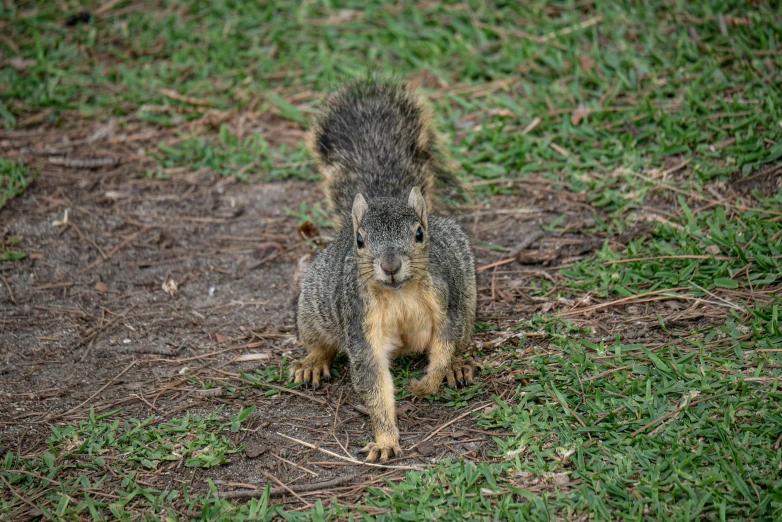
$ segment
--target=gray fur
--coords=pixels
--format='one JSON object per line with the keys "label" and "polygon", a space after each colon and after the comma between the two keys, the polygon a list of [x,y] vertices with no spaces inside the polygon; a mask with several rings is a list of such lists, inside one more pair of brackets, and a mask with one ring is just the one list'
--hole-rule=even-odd
{"label": "gray fur", "polygon": [[[300,341],[306,346],[315,346],[325,337],[335,340],[339,348],[347,352],[352,361],[365,358],[366,342],[361,332],[367,299],[366,280],[359,272],[354,231],[351,225],[341,227],[336,239],[318,255],[304,278],[299,298],[297,319]],[[430,278],[442,298],[441,302],[447,310],[447,337],[461,351],[469,345],[473,332],[476,302],[475,268],[473,254],[467,237],[457,223],[449,218],[427,214],[428,230],[424,231],[428,239],[427,272],[421,276]],[[410,225],[421,222],[407,203],[393,198],[379,198],[368,202],[369,208],[360,226],[366,233],[366,249],[372,249],[376,258],[390,249],[409,255],[410,237]]]}
{"label": "gray fur", "polygon": [[[343,224],[333,242],[318,255],[304,277],[299,294],[297,320],[299,341],[311,352],[306,361],[297,364],[296,379],[317,385],[316,369],[330,366],[337,349],[348,353],[354,386],[367,403],[378,440],[383,436],[385,443],[382,454],[370,452],[369,459],[386,458],[399,451],[394,414],[383,401],[381,380],[389,378],[387,361],[378,359],[378,352],[368,343],[365,321],[373,302],[371,291],[394,292],[408,284],[420,284],[434,289],[440,316],[446,318],[437,331],[448,347],[446,364],[451,364],[470,345],[475,321],[476,293],[474,257],[467,237],[455,220],[427,213],[426,191],[434,185],[436,157],[434,148],[421,148],[422,111],[405,90],[369,82],[351,84],[337,94],[325,116],[316,125],[310,146],[323,167],[331,168],[331,178],[327,180],[327,192]],[[442,176],[456,180],[449,171]]]}
{"label": "gray fur", "polygon": [[428,201],[432,201],[432,190],[439,189],[451,196],[459,196],[465,191],[448,166],[447,158],[431,123],[428,109],[416,95],[392,82],[373,78],[349,83],[330,97],[324,110],[315,121],[309,137],[311,151],[318,160],[326,180],[326,196],[337,219],[341,220],[349,215],[355,194],[361,193],[369,200],[379,197],[405,198],[413,187],[419,187]]}

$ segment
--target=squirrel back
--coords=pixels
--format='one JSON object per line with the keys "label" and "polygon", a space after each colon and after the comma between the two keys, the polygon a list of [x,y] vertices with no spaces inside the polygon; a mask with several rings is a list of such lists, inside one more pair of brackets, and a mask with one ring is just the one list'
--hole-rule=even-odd
{"label": "squirrel back", "polygon": [[433,208],[433,192],[438,189],[457,194],[464,190],[449,165],[433,125],[429,109],[416,94],[392,82],[373,78],[349,83],[332,95],[309,132],[308,147],[318,162],[319,169],[325,180],[325,194],[333,215],[339,223],[348,222],[354,198],[359,192],[369,199],[384,197],[406,199],[412,187],[419,187],[429,208]]}

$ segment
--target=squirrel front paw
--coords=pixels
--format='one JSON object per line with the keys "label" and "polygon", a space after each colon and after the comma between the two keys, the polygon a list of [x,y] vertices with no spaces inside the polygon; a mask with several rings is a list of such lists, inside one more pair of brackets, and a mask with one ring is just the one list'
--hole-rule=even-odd
{"label": "squirrel front paw", "polygon": [[322,357],[313,357],[314,353],[312,353],[301,362],[295,361],[291,364],[290,371],[290,376],[294,379],[294,383],[305,383],[305,385],[310,386],[314,389],[318,389],[321,383],[321,379],[328,380],[331,378],[330,369],[331,361],[327,360]]}
{"label": "squirrel front paw", "polygon": [[460,386],[465,387],[473,384],[474,374],[481,369],[475,362],[470,359],[460,359],[453,362],[451,366],[445,371],[427,373],[422,379],[411,379],[407,389],[414,395],[418,397],[436,394],[442,382],[444,379],[450,388],[455,389]]}
{"label": "squirrel front paw", "polygon": [[397,442],[383,443],[372,442],[368,444],[360,450],[360,453],[367,453],[367,462],[374,463],[379,459],[382,461],[386,461],[394,457],[398,457],[402,456],[402,452],[401,448]]}

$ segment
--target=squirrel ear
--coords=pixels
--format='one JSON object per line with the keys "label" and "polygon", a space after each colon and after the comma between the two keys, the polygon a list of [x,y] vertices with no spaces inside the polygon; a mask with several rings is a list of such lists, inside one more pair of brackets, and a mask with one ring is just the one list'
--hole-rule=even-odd
{"label": "squirrel ear", "polygon": [[358,228],[364,217],[368,209],[367,203],[362,194],[359,193],[355,196],[352,208],[352,217],[354,229],[358,229]]}
{"label": "squirrel ear", "polygon": [[411,191],[408,200],[408,205],[415,210],[416,213],[423,222],[426,218],[426,202],[419,187],[414,187]]}

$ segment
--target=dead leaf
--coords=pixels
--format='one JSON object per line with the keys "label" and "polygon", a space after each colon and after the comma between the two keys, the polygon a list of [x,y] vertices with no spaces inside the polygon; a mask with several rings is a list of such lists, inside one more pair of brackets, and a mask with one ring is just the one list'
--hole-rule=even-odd
{"label": "dead leaf", "polygon": [[576,452],[575,447],[571,447],[569,448],[558,448],[557,447],[556,452],[562,460],[564,462],[568,460],[570,456],[571,456]]}
{"label": "dead leaf", "polygon": [[435,454],[436,450],[433,444],[429,441],[425,441],[418,445],[416,449],[419,454],[423,456],[430,456]]}
{"label": "dead leaf", "polygon": [[17,56],[8,60],[9,65],[10,65],[19,72],[25,72],[29,68],[34,66],[37,64],[37,60],[33,59],[25,59],[21,57]]}
{"label": "dead leaf", "polygon": [[409,84],[412,89],[416,90],[420,87],[436,90],[437,89],[442,89],[448,86],[448,84],[429,70],[423,70],[419,75],[411,76]]}
{"label": "dead leaf", "polygon": [[454,124],[457,129],[470,129],[475,127],[479,123],[475,120],[467,119],[459,119]]}
{"label": "dead leaf", "polygon": [[536,250],[531,250],[520,252],[517,258],[518,262],[522,264],[541,264],[550,263],[556,260],[560,254],[561,248],[558,246],[551,248],[543,248]]}
{"label": "dead leaf", "polygon": [[480,443],[475,442],[471,443],[464,444],[464,448],[469,451],[477,453],[482,449],[482,445]]}
{"label": "dead leaf", "polygon": [[553,475],[552,480],[553,483],[558,486],[564,486],[569,485],[570,479],[567,473],[557,473]]}
{"label": "dead leaf", "polygon": [[543,303],[540,307],[538,311],[538,313],[544,314],[549,312],[551,310],[558,304],[556,300],[548,300],[547,302]]}
{"label": "dead leaf", "polygon": [[297,234],[304,239],[311,239],[319,236],[320,232],[317,226],[310,221],[306,221],[297,228]]}
{"label": "dead leaf", "polygon": [[594,59],[587,55],[581,55],[580,59],[580,63],[582,71],[587,74],[591,72],[595,62]]}
{"label": "dead leaf", "polygon": [[101,282],[97,282],[95,286],[96,290],[101,293],[105,293],[109,291],[109,288],[105,283]]}
{"label": "dead leaf", "polygon": [[572,114],[571,117],[571,121],[574,126],[578,126],[583,119],[584,118],[589,115],[590,112],[589,109],[580,104]]}
{"label": "dead leaf", "polygon": [[412,404],[408,402],[406,402],[396,408],[397,415],[404,414],[408,413],[414,409]]}
{"label": "dead leaf", "polygon": [[498,109],[494,108],[496,109],[491,109],[486,112],[489,116],[512,117],[516,116],[515,115],[511,110],[507,109]]}
{"label": "dead leaf", "polygon": [[68,215],[68,209],[65,209],[64,214],[64,216],[62,220],[57,220],[53,222],[52,221],[52,226],[57,227],[65,226],[69,224]]}
{"label": "dead leaf", "polygon": [[178,285],[176,281],[172,279],[169,279],[163,283],[162,286],[163,291],[167,293],[173,297],[177,293],[178,289]]}
{"label": "dead leaf", "polygon": [[361,11],[348,9],[338,9],[336,13],[326,18],[322,23],[328,26],[343,24],[363,17],[363,13]]}
{"label": "dead leaf", "polygon": [[717,255],[720,254],[720,248],[716,245],[710,245],[705,248],[706,252],[713,255]]}
{"label": "dead leaf", "polygon": [[256,442],[250,442],[245,443],[245,452],[248,458],[255,458],[265,453],[268,449],[264,444]]}
{"label": "dead leaf", "polygon": [[676,300],[667,300],[662,303],[667,307],[676,310],[682,309],[686,307],[686,305]]}
{"label": "dead leaf", "polygon": [[517,455],[521,455],[527,452],[527,446],[523,446],[514,450],[510,450],[507,454],[508,455],[508,459],[512,459],[513,458]]}
{"label": "dead leaf", "polygon": [[740,17],[726,16],[727,22],[734,26],[739,26],[752,27],[754,24],[752,19],[748,17]]}
{"label": "dead leaf", "polygon": [[216,334],[215,337],[217,343],[221,344],[226,342],[230,339],[229,338],[225,336],[220,334]]}

